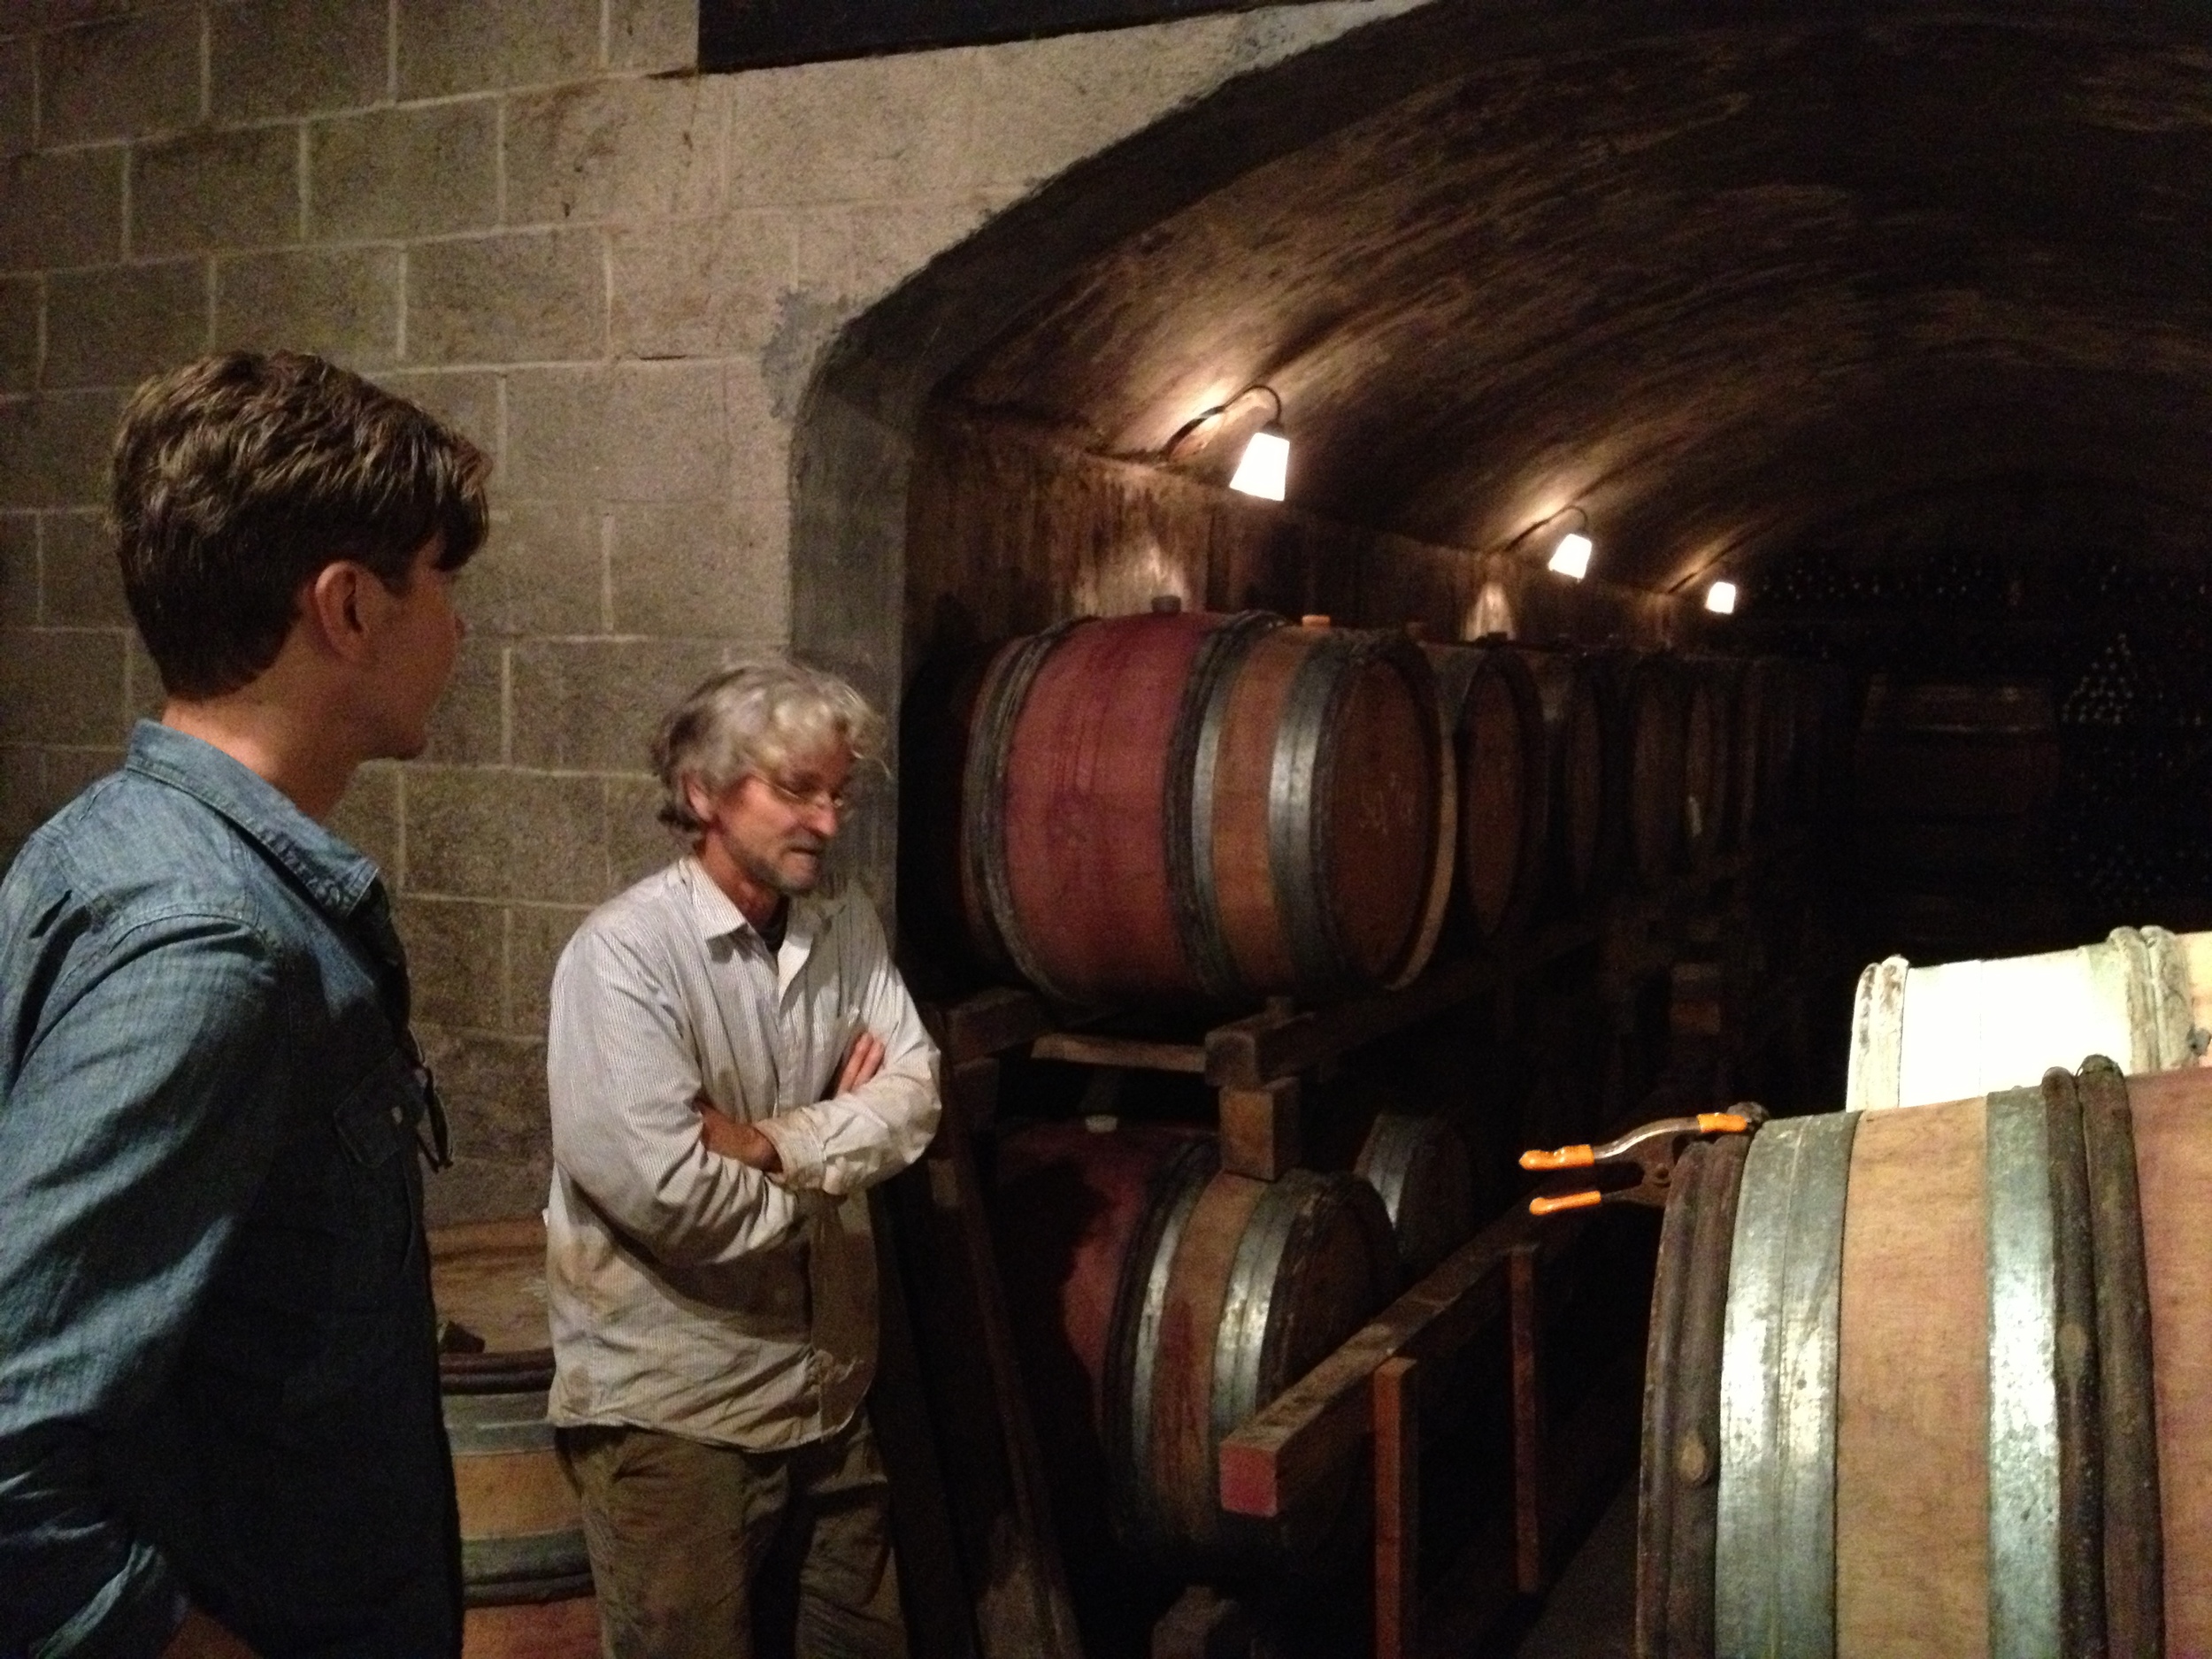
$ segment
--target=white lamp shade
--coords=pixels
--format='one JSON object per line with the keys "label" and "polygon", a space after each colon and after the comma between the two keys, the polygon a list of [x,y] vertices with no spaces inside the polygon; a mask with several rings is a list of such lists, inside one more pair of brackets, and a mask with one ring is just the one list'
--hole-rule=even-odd
{"label": "white lamp shade", "polygon": [[1231,488],[1278,502],[1285,499],[1289,442],[1282,430],[1271,424],[1255,433],[1248,444],[1231,482]]}
{"label": "white lamp shade", "polygon": [[1548,562],[1548,570],[1576,580],[1581,580],[1586,575],[1594,545],[1588,537],[1578,533],[1571,533],[1561,538]]}
{"label": "white lamp shade", "polygon": [[1710,611],[1719,614],[1732,614],[1735,608],[1738,597],[1738,588],[1734,583],[1724,580],[1716,580],[1708,588],[1704,606]]}

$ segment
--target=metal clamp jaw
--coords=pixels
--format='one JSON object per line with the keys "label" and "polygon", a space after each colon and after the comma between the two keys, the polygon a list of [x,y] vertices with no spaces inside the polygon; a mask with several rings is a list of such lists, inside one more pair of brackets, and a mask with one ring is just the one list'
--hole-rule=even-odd
{"label": "metal clamp jaw", "polygon": [[1518,1160],[1525,1170],[1548,1171],[1623,1169],[1634,1171],[1636,1179],[1630,1183],[1593,1187],[1532,1197],[1529,1211],[1537,1217],[1611,1202],[1629,1202],[1663,1207],[1671,1190],[1673,1168],[1686,1142],[1706,1135],[1749,1133],[1767,1118],[1763,1108],[1745,1102],[1731,1110],[1661,1119],[1643,1125],[1605,1143],[1573,1145],[1550,1151],[1532,1148]]}

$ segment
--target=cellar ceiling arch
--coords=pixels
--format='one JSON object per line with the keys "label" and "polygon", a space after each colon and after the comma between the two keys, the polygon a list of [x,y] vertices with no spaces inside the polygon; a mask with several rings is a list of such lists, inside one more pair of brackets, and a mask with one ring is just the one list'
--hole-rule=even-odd
{"label": "cellar ceiling arch", "polygon": [[2078,493],[2156,504],[2144,518],[2193,557],[2193,519],[2212,490],[2203,437],[2212,408],[2212,33],[2185,6],[2047,3],[1997,7],[1556,4],[1538,8],[1438,1],[1240,80],[1073,169],[995,219],[844,330],[808,392],[795,451],[795,643],[895,694],[904,490],[914,433],[936,405],[1035,426],[1095,453],[1153,459],[1184,419],[1247,383],[1265,382],[1285,401],[1296,503],[1337,519],[1488,550],[1571,501],[1588,513],[1608,577],[1665,591],[1880,521],[1900,503],[1978,498],[2004,479],[2061,480]]}

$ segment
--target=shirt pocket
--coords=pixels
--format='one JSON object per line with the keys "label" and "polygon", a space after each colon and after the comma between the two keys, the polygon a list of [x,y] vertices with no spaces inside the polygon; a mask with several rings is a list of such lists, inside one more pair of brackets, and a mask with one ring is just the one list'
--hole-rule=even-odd
{"label": "shirt pocket", "polygon": [[373,1387],[403,1356],[419,1348],[426,1361],[431,1333],[420,1220],[420,1181],[412,1150],[411,1117],[420,1102],[411,1066],[394,1050],[337,1097],[307,1105],[243,1225],[203,1333],[207,1359],[241,1386],[235,1401],[242,1410],[274,1408],[286,1416],[325,1409]]}
{"label": "shirt pocket", "polygon": [[329,1286],[334,1301],[351,1306],[383,1306],[412,1292],[419,1271],[416,1257],[421,1241],[421,1187],[414,1155],[414,1132],[425,1107],[413,1068],[394,1049],[339,1101],[330,1118],[340,1156],[332,1159],[325,1188],[333,1249],[340,1268]]}

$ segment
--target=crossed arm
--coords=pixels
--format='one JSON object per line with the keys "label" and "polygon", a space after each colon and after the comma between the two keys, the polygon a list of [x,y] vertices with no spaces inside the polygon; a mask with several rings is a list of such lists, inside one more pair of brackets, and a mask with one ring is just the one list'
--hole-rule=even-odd
{"label": "crossed arm", "polygon": [[676,988],[680,969],[652,940],[593,933],[572,941],[556,974],[549,1056],[554,1152],[560,1167],[611,1222],[657,1258],[677,1266],[726,1263],[788,1240],[813,1213],[910,1164],[926,1145],[939,1118],[934,1053],[869,913],[851,917],[844,1007],[861,1027],[820,1098],[745,1122],[706,1101],[695,1022],[706,1013]]}
{"label": "crossed arm", "polygon": [[[771,1176],[781,1172],[783,1166],[778,1144],[752,1124],[737,1120],[718,1110],[701,1094],[693,1102],[701,1116],[700,1141],[709,1152],[733,1159]],[[886,1050],[884,1041],[865,1029],[856,1036],[826,1098],[833,1098],[863,1087],[880,1071]]]}

